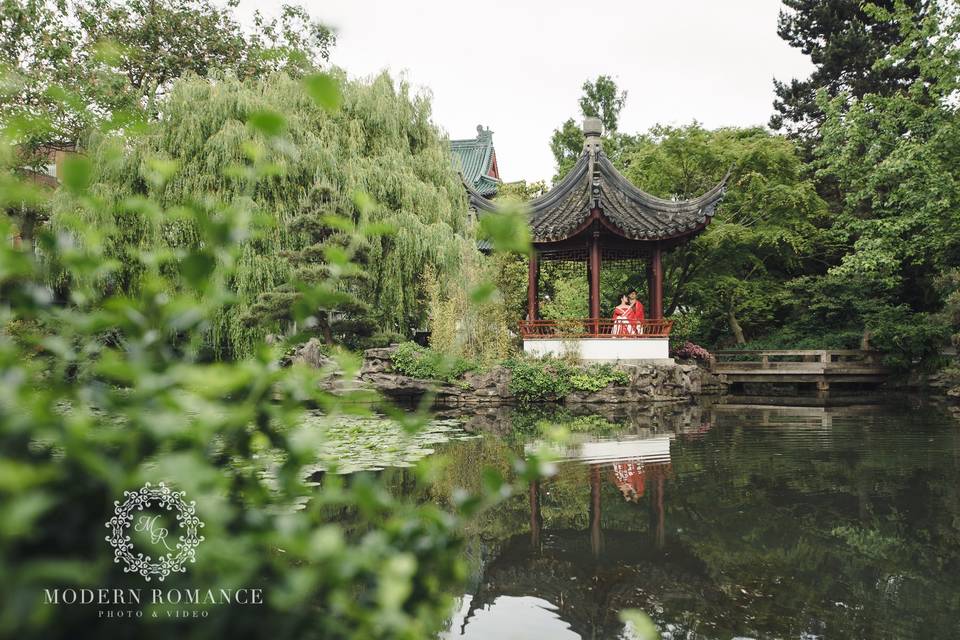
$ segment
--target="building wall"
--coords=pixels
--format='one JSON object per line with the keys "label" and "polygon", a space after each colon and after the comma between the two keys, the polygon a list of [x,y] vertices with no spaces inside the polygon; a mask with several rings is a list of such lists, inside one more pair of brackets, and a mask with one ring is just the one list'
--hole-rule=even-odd
{"label": "building wall", "polygon": [[539,357],[548,355],[561,356],[572,353],[587,362],[599,362],[668,361],[672,362],[669,355],[669,338],[624,339],[602,338],[584,338],[563,340],[545,339],[524,340],[524,352]]}

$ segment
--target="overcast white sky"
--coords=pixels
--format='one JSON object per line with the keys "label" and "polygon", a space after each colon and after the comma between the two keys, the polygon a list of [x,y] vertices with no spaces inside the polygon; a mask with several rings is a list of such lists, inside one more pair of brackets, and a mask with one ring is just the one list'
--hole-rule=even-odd
{"label": "overcast white sky", "polygon": [[[696,119],[708,127],[766,124],[772,110],[772,78],[804,77],[813,69],[806,57],[788,46],[776,34],[779,0],[608,0],[601,2],[557,0],[488,0],[466,3],[449,0],[300,0],[317,19],[336,28],[339,37],[331,60],[354,76],[367,76],[386,69],[433,93],[434,121],[453,138],[473,137],[480,122],[492,129],[502,179],[551,179],[554,164],[548,145],[551,132],[570,116],[580,120],[578,101],[583,81],[607,73],[629,92],[621,117],[620,131],[634,133],[657,123],[684,124]],[[270,14],[262,1],[242,0],[241,16],[258,8]]]}

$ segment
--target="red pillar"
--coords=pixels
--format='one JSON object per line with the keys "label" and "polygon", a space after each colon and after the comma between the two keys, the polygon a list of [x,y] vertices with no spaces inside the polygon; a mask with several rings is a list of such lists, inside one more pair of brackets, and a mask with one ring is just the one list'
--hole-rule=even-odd
{"label": "red pillar", "polygon": [[647,303],[645,309],[647,319],[653,319],[653,307],[654,287],[653,260],[652,256],[646,261],[647,300]]}
{"label": "red pillar", "polygon": [[541,531],[543,522],[541,513],[539,480],[531,480],[529,487],[530,510],[531,544],[535,550],[540,550],[540,545]]}
{"label": "red pillar", "polygon": [[648,270],[649,282],[648,282],[650,297],[650,310],[649,315],[652,320],[661,320],[663,317],[663,278],[661,256],[662,258],[662,252],[659,246],[653,249],[651,256]]}
{"label": "red pillar", "polygon": [[600,279],[601,259],[599,235],[599,231],[593,231],[591,238],[589,254],[590,294],[590,316],[593,321],[593,333],[598,335],[599,331],[600,305]]}
{"label": "red pillar", "polygon": [[591,549],[595,557],[599,557],[602,551],[601,504],[601,500],[600,465],[595,464],[590,467],[591,500],[590,505],[590,531]]}
{"label": "red pillar", "polygon": [[664,500],[664,478],[661,472],[657,479],[657,515],[656,544],[657,548],[662,549],[665,545],[665,523]]}
{"label": "red pillar", "polygon": [[538,307],[538,293],[539,265],[538,256],[536,250],[532,249],[529,256],[528,265],[528,320],[536,320],[539,312]]}

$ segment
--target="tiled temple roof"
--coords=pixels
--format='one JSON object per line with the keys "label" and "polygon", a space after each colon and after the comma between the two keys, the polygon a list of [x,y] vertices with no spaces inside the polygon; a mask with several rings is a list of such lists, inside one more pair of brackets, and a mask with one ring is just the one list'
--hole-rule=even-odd
{"label": "tiled temple roof", "polygon": [[484,197],[489,198],[496,195],[497,187],[500,183],[496,162],[496,156],[492,140],[492,132],[478,124],[477,129],[478,134],[476,138],[456,140],[451,140],[450,144],[455,168],[460,172],[466,185]]}
{"label": "tiled temple roof", "polygon": [[[611,163],[600,147],[598,128],[588,132],[583,153],[569,173],[546,194],[527,203],[534,242],[556,242],[571,237],[580,231],[591,217],[593,209],[599,209],[602,220],[611,231],[631,240],[655,241],[691,235],[703,229],[712,217],[724,195],[729,172],[720,183],[699,197],[686,200],[667,200],[653,196],[632,185]],[[479,211],[493,211],[497,206],[477,190],[468,188],[470,204]]]}

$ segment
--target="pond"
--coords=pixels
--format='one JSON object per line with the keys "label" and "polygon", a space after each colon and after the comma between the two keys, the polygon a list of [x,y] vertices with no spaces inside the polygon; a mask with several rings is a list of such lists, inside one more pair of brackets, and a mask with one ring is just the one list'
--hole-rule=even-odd
{"label": "pond", "polygon": [[[481,467],[492,466],[510,476],[511,457],[549,445],[560,460],[555,476],[533,484],[475,522],[467,532],[471,577],[442,638],[628,638],[616,612],[625,608],[640,608],[654,620],[665,638],[960,638],[960,423],[942,409],[892,405],[833,407],[764,407],[718,404],[711,406],[638,407],[625,414],[591,412],[550,414],[504,409],[471,415],[465,428],[483,436],[430,444],[442,468],[428,486],[412,480],[408,469],[385,470],[387,483],[409,496],[447,503],[456,487],[479,488]],[[559,423],[568,435],[562,444],[544,445],[544,434]]]}

